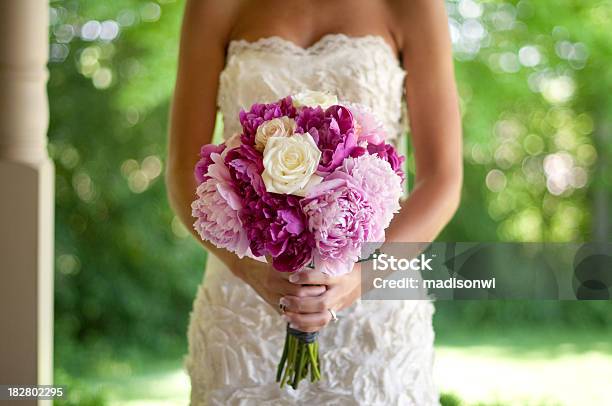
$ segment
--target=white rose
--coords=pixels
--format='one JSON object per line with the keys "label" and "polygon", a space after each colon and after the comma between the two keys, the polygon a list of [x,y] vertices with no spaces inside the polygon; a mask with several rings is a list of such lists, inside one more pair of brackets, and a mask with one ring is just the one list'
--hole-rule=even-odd
{"label": "white rose", "polygon": [[316,91],[307,90],[292,96],[293,103],[295,107],[307,106],[312,107],[320,106],[321,108],[326,109],[332,105],[338,104],[338,100],[336,96],[332,94]]}
{"label": "white rose", "polygon": [[277,118],[264,122],[258,127],[255,138],[255,148],[259,151],[263,151],[269,138],[272,137],[287,137],[293,135],[295,131],[296,125],[295,121],[289,117],[283,116],[284,117]]}
{"label": "white rose", "polygon": [[267,191],[271,193],[290,194],[305,196],[309,188],[321,182],[322,178],[315,173],[320,161],[321,153],[312,137],[308,132],[303,134],[296,134],[290,137],[273,137],[269,138],[263,154],[263,160],[264,170],[262,176]]}

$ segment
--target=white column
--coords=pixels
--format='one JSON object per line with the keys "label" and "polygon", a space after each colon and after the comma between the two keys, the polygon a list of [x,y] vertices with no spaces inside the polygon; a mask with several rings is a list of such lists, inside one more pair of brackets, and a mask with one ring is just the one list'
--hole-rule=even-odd
{"label": "white column", "polygon": [[48,108],[46,91],[48,47],[48,0],[0,0],[0,384],[52,384],[53,304],[53,166],[46,152],[48,117]]}

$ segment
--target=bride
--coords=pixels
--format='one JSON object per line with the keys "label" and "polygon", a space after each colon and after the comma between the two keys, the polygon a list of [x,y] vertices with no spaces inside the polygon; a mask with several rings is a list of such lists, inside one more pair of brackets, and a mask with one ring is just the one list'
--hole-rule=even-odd
{"label": "bride", "polygon": [[[432,241],[449,220],[458,206],[462,177],[461,128],[444,0],[188,0],[183,27],[178,75],[172,111],[169,152],[168,185],[171,204],[185,225],[192,230],[191,204],[196,186],[193,171],[201,145],[211,142],[217,111],[222,112],[225,138],[239,130],[238,111],[256,102],[269,102],[307,89],[335,93],[340,100],[368,105],[386,125],[388,133],[395,138],[406,132],[402,104],[407,104],[416,164],[416,183],[387,232],[387,241],[404,242]],[[209,254],[203,282],[198,291],[189,326],[189,354],[185,362],[192,384],[191,403],[229,405],[293,404],[438,405],[438,394],[432,378],[434,336],[432,326],[433,305],[427,301],[360,301],[360,267],[341,277],[326,277],[316,271],[294,280],[264,264],[247,258],[242,259],[204,242]],[[324,378],[316,384],[306,382],[296,390],[280,388],[274,377],[283,344],[286,322],[303,331],[319,331]],[[331,323],[331,309],[337,312],[339,321]],[[286,304],[286,312],[281,316],[278,303]]]}

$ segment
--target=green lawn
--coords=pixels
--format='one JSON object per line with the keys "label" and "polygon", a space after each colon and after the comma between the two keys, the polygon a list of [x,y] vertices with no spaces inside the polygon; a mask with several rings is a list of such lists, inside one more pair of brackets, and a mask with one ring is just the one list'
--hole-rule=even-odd
{"label": "green lawn", "polygon": [[[465,331],[437,337],[436,378],[443,394],[443,406],[552,405],[584,405],[595,406],[608,404],[609,378],[612,374],[612,343],[608,333],[578,330],[529,330],[504,332]],[[98,359],[93,354],[86,371],[77,379],[60,371],[57,381],[67,381],[72,400],[56,404],[67,405],[124,405],[128,406],[183,405],[188,404],[189,379],[183,370],[180,349],[167,352],[167,358],[123,350],[127,355],[121,358],[105,357]]]}
{"label": "green lawn", "polygon": [[440,337],[437,344],[436,379],[443,392],[456,394],[467,404],[486,402],[514,405],[609,405],[609,389],[612,372],[612,342],[610,333],[584,330],[526,330],[514,331],[510,329],[503,332],[474,331],[470,333],[464,332]]}

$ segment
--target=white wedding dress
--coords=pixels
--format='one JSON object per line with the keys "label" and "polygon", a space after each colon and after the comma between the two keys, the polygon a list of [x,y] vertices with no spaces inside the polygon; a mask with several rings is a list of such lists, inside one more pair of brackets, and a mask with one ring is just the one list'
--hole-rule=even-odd
{"label": "white wedding dress", "polygon": [[[233,275],[218,259],[209,254],[204,279],[198,290],[189,326],[189,352],[185,364],[191,379],[191,405],[198,405],[403,405],[438,405],[438,394],[432,378],[434,333],[432,327],[433,304],[427,301],[359,301],[339,314],[340,321],[328,325],[319,335],[322,367],[322,380],[315,384],[303,380],[296,391],[288,387],[281,389],[275,379],[276,367],[282,351],[285,334],[285,324],[277,312],[261,299],[252,288]],[[391,48],[380,36],[351,37],[341,34],[332,34],[324,37],[314,45],[305,49],[279,37],[264,38],[254,42],[232,41],[229,46],[226,66],[220,77],[218,105],[223,114],[225,138],[240,130],[238,111],[257,102],[270,102],[306,89],[327,91],[337,94],[341,100],[364,104],[370,107],[385,124],[391,136],[396,137],[403,129],[402,99],[405,74]]]}

